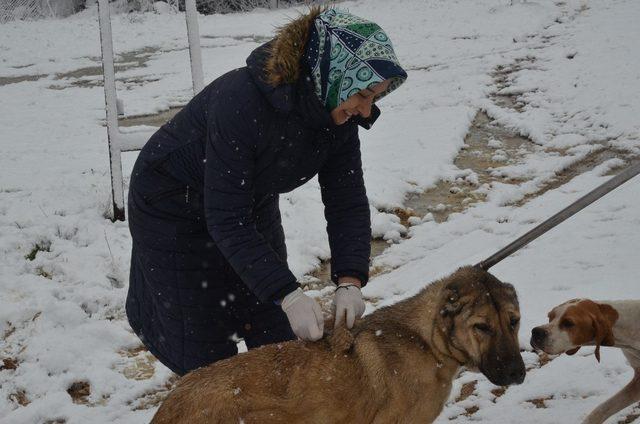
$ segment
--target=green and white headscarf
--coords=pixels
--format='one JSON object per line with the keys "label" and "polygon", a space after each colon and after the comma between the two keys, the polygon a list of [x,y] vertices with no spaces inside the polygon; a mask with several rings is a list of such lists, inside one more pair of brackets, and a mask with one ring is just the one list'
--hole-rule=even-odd
{"label": "green and white headscarf", "polygon": [[335,9],[328,9],[316,18],[310,31],[309,40],[306,48],[305,57],[311,71],[316,93],[329,112],[354,94],[388,79],[392,80],[387,90],[375,99],[378,100],[397,88],[406,80],[407,74],[399,63],[390,40],[384,31],[376,24],[346,12]]}

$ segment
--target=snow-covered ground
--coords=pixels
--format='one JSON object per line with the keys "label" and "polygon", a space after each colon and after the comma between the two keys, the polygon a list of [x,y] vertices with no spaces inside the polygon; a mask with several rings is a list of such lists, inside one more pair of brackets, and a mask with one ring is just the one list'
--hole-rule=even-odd
{"label": "snow-covered ground", "polygon": [[[409,81],[380,104],[384,114],[371,132],[361,131],[366,183],[374,214],[374,235],[398,242],[373,261],[376,268],[391,270],[372,279],[364,292],[370,299],[380,299],[367,310],[400,300],[462,264],[476,263],[608,178],[603,175],[622,161],[613,158],[550,191],[538,193],[562,170],[599,150],[640,155],[640,25],[640,3],[635,0],[530,1],[488,0],[365,0],[342,3],[352,12],[380,23],[391,36],[399,57],[409,72]],[[0,423],[136,423],[148,421],[155,411],[153,396],[164,389],[172,373],[136,348],[141,344],[125,322],[124,305],[128,275],[130,240],[126,223],[108,221],[110,195],[103,92],[91,67],[99,66],[99,39],[95,9],[63,20],[6,23],[0,26],[0,84],[32,75],[30,80],[0,85],[0,362]],[[530,328],[544,322],[549,308],[572,297],[639,299],[640,181],[636,178],[494,268],[493,274],[517,286],[523,318],[520,337],[526,363],[531,367],[524,384],[501,393],[479,374],[462,373],[439,422],[546,423],[575,422],[626,383],[632,374],[618,350],[605,348],[599,365],[588,348],[574,357],[560,356],[542,367],[528,343]],[[469,175],[452,164],[475,115],[482,108],[498,123],[531,138],[539,147],[493,171],[520,183],[494,183],[477,189],[487,194],[486,200],[440,223],[428,220],[407,229],[389,211],[401,206],[407,194],[431,187],[439,180]],[[128,115],[149,114],[186,103],[191,94],[184,15],[137,14],[113,17],[114,43],[117,54],[134,53],[147,59],[145,66],[122,70],[118,87]],[[206,80],[243,65],[245,57],[296,11],[291,9],[199,18]],[[315,181],[281,198],[291,269],[301,277],[329,255],[318,189]],[[91,394],[82,397],[82,385],[73,386],[82,400],[75,404],[67,391],[74,382],[89,382]],[[516,95],[522,103],[517,108],[507,107],[491,94]],[[461,386],[478,379],[471,396],[456,402]],[[505,81],[497,82],[496,71],[508,69]],[[136,155],[125,155],[125,169],[129,169]],[[618,421],[632,412],[630,408],[617,415]]]}

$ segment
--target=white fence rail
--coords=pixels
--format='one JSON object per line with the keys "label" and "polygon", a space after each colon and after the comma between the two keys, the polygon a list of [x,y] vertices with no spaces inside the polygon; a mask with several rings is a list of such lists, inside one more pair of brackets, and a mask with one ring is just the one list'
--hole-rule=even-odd
{"label": "white fence rail", "polygon": [[[147,129],[140,131],[133,130],[126,132],[121,132],[118,123],[118,114],[113,47],[109,0],[98,0],[99,19],[103,69],[106,112],[107,135],[108,139],[112,192],[113,220],[125,220],[124,190],[121,153],[124,152],[140,150],[144,145],[153,132]],[[204,87],[204,83],[195,0],[186,0],[186,18],[191,66],[193,90],[195,95]]]}

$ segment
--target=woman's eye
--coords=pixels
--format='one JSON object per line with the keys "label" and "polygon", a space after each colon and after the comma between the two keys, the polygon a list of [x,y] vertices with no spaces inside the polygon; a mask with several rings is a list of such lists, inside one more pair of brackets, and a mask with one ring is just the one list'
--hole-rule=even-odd
{"label": "woman's eye", "polygon": [[491,334],[492,332],[491,328],[486,324],[482,323],[479,323],[474,325],[474,328],[479,331],[486,334]]}

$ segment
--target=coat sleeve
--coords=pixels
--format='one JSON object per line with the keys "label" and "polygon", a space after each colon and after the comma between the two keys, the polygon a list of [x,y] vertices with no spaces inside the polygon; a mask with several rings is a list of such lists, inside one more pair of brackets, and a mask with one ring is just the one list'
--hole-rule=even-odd
{"label": "coat sleeve", "polygon": [[325,215],[331,252],[331,271],[332,281],[337,282],[339,277],[346,276],[358,277],[364,286],[368,280],[371,245],[371,226],[369,205],[364,184],[359,140],[357,126],[354,125],[347,140],[334,151],[330,155],[326,163],[319,173],[319,179],[325,211]]}
{"label": "coat sleeve", "polygon": [[218,248],[242,280],[261,302],[271,302],[280,299],[298,287],[295,277],[289,269],[285,258],[281,258],[257,230],[254,215],[254,177],[256,153],[259,135],[254,119],[255,111],[245,102],[244,106],[239,105],[231,98],[224,104],[210,104],[208,112],[204,193],[205,213],[208,231]]}

